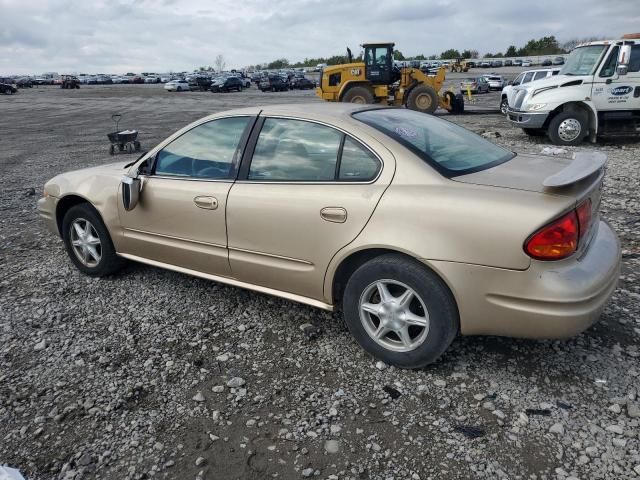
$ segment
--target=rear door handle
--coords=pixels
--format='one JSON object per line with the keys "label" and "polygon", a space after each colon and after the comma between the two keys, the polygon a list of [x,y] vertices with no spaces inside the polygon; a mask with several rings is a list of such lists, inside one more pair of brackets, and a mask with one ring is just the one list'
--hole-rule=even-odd
{"label": "rear door handle", "polygon": [[320,215],[324,220],[335,223],[344,223],[347,218],[347,212],[345,208],[339,207],[326,207],[320,210]]}
{"label": "rear door handle", "polygon": [[194,198],[194,202],[196,206],[203,209],[207,209],[214,210],[218,208],[218,202],[216,198],[211,196],[198,196]]}

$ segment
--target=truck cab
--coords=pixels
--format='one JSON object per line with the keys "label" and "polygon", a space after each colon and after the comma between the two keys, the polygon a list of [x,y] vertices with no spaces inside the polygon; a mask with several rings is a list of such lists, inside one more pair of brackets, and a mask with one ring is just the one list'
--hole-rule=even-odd
{"label": "truck cab", "polygon": [[587,137],[594,143],[599,135],[640,135],[640,33],[625,35],[621,39],[590,42],[577,46],[570,54],[558,75],[516,87],[509,98],[507,117],[512,124],[521,128],[529,135],[547,135],[555,145],[577,145]]}

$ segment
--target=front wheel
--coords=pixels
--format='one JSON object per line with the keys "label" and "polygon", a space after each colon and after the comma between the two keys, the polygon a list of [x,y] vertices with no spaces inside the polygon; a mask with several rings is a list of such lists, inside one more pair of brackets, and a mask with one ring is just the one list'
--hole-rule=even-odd
{"label": "front wheel", "polygon": [[557,114],[549,123],[547,132],[550,139],[553,144],[563,146],[574,146],[580,144],[584,138],[588,134],[587,115],[581,111],[564,111]]}
{"label": "front wheel", "polygon": [[348,280],[343,297],[343,313],[348,329],[360,345],[369,353],[388,364],[403,368],[417,368],[432,363],[442,355],[454,339],[459,329],[459,322],[456,304],[450,291],[438,276],[418,261],[399,254],[388,254],[376,258],[359,267]]}
{"label": "front wheel", "polygon": [[500,109],[501,113],[505,115],[507,114],[508,106],[508,101],[507,97],[503,97],[500,104]]}
{"label": "front wheel", "polygon": [[430,114],[434,113],[438,106],[439,102],[438,95],[434,88],[425,84],[414,87],[408,95],[406,104],[409,109]]}
{"label": "front wheel", "polygon": [[112,274],[119,270],[124,265],[125,261],[117,256],[108,231],[95,209],[89,203],[83,203],[70,208],[63,218],[62,233],[64,242],[68,255],[77,268],[84,273],[90,276],[100,277]]}
{"label": "front wheel", "polygon": [[348,103],[365,104],[370,104],[374,103],[374,95],[372,91],[368,88],[363,86],[353,86],[343,95],[342,102]]}

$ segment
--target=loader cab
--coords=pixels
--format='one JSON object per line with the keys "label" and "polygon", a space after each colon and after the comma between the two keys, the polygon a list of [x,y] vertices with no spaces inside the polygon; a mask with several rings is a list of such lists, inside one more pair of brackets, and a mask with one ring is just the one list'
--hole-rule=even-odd
{"label": "loader cab", "polygon": [[365,74],[365,78],[374,85],[388,85],[393,83],[394,74],[393,55],[394,43],[377,43],[375,44],[363,44],[364,52]]}

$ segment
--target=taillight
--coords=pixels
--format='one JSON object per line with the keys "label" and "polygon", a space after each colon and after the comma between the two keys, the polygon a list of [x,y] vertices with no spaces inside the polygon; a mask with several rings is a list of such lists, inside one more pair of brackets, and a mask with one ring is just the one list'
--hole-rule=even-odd
{"label": "taillight", "polygon": [[525,244],[525,250],[527,254],[533,258],[540,260],[558,260],[566,258],[576,252],[579,242],[584,236],[588,232],[591,221],[591,202],[588,198],[574,210],[559,218],[537,231],[529,238]]}
{"label": "taillight", "polygon": [[592,200],[588,199],[581,204],[576,208],[579,224],[579,240],[583,240],[582,239],[588,231],[591,223],[592,215],[592,206],[591,201]]}

